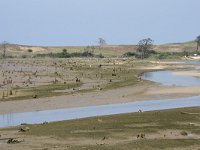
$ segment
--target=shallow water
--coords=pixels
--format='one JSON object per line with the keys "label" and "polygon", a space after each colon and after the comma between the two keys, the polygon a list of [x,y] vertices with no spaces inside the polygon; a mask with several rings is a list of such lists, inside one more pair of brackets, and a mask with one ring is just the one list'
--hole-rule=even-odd
{"label": "shallow water", "polygon": [[[156,72],[151,72],[145,73],[142,77],[142,79],[160,83],[163,85],[172,86],[196,86],[200,85],[200,78],[198,78],[190,76],[178,76],[172,73],[172,71],[160,71]],[[196,73],[196,70],[195,71]]]}
{"label": "shallow water", "polygon": [[[163,100],[142,101],[129,103],[119,104],[106,105],[100,106],[94,106],[78,108],[64,109],[52,110],[32,112],[9,114],[0,115],[0,127],[4,127],[20,125],[21,123],[25,123],[32,124],[41,123],[46,121],[49,122],[65,120],[69,120],[89,117],[98,116],[118,114],[136,112],[140,109],[144,111],[160,110],[167,109],[187,107],[200,106],[200,96],[195,96],[197,97],[182,98]],[[142,78],[148,80],[158,82],[164,85],[170,85],[187,86],[200,85],[200,79],[198,78],[187,76],[178,76],[174,75],[171,71],[159,71],[155,72],[145,73]]]}
{"label": "shallow water", "polygon": [[95,106],[79,108],[64,109],[52,110],[42,111],[36,112],[20,113],[10,114],[0,115],[0,127],[4,127],[20,125],[22,123],[26,123],[30,124],[41,123],[45,121],[51,122],[55,121],[68,120],[83,118],[96,116],[100,116],[125,113],[136,112],[140,109],[144,111],[160,110],[167,109],[176,108],[187,107],[200,106],[200,96],[195,96],[197,97],[184,98],[165,100],[143,101],[130,103],[120,104],[107,105],[99,106]]}

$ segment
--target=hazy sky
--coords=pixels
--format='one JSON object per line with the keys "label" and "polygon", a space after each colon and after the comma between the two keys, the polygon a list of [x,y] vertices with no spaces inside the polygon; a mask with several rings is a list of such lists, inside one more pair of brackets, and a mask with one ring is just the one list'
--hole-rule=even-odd
{"label": "hazy sky", "polygon": [[0,41],[7,41],[11,43],[35,45],[89,45],[96,44],[98,37],[102,37],[110,44],[131,44],[136,43],[141,39],[149,37],[154,39],[155,43],[168,43],[188,41],[193,39],[200,34],[200,0],[0,0]]}

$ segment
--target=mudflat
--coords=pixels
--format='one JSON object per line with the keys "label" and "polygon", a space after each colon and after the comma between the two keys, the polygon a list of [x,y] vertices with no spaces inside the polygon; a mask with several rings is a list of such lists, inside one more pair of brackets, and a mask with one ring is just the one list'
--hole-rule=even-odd
{"label": "mudflat", "polygon": [[[46,110],[54,109],[78,107],[102,105],[118,103],[122,103],[146,100],[151,100],[182,97],[193,96],[199,95],[200,91],[198,86],[185,87],[169,86],[161,86],[160,84],[142,80],[140,79],[141,73],[151,71],[170,69],[193,69],[197,67],[193,65],[171,64],[170,62],[142,61],[127,59],[81,59],[53,60],[49,59],[36,61],[31,59],[26,60],[4,60],[1,64],[1,77],[0,79],[2,83],[0,92],[2,96],[0,100],[0,114]],[[13,82],[9,84],[8,79]],[[182,73],[184,76],[184,72],[179,72]]]}

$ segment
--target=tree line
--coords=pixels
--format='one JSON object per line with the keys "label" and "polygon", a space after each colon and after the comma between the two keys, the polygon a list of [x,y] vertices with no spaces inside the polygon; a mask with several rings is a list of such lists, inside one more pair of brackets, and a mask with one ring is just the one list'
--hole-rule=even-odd
{"label": "tree line", "polygon": [[[63,53],[58,53],[52,54],[54,53],[44,54],[39,54],[36,56],[41,57],[47,56],[52,57],[66,58],[73,57],[103,57],[100,50],[107,44],[106,40],[102,38],[98,38],[98,41],[97,41],[99,49],[99,55],[95,55],[93,54],[95,47],[93,46],[89,46],[85,48],[84,52],[80,53],[81,52],[70,53],[69,54],[65,48],[62,52]],[[143,59],[148,57],[150,53],[154,53],[153,51],[154,41],[150,38],[146,38],[141,40],[140,40],[137,45],[136,52],[137,53],[131,52],[125,54],[131,56],[135,56],[138,58]],[[2,58],[6,58],[6,51],[7,51],[10,44],[7,42],[5,41],[0,44],[0,49],[2,52]],[[200,35],[196,37],[195,41],[197,45],[196,47],[196,51],[198,51],[200,46]],[[30,49],[27,51],[31,53],[33,51]]]}

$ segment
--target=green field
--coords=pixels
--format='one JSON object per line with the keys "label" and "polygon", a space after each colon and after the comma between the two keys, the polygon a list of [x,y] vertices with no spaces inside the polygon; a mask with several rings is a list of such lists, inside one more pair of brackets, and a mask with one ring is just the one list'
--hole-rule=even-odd
{"label": "green field", "polygon": [[[31,130],[23,135],[28,136],[33,135],[38,137],[45,136],[49,136],[53,138],[58,139],[62,141],[68,141],[67,143],[68,149],[77,150],[85,149],[90,150],[96,149],[107,150],[117,150],[140,149],[171,149],[175,148],[180,149],[197,149],[200,145],[200,130],[199,126],[200,122],[200,110],[199,106],[194,108],[187,108],[168,110],[147,112],[116,115],[111,116],[97,117],[85,119],[76,120],[72,121],[66,121],[51,123],[44,125],[33,125],[29,126]],[[82,144],[81,140],[90,141],[89,144]],[[146,134],[144,138],[137,138],[137,136],[142,134]],[[181,112],[187,112],[192,114],[184,114]],[[72,141],[76,141],[73,145]],[[70,141],[72,142],[70,145]]]}

